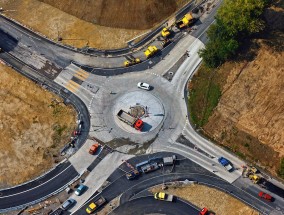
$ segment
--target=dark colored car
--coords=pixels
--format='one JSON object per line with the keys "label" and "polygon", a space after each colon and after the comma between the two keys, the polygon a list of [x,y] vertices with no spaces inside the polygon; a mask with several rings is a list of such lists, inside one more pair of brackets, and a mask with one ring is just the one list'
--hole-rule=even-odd
{"label": "dark colored car", "polygon": [[78,197],[79,196],[83,193],[84,193],[87,188],[88,187],[82,184],[76,189],[75,193]]}
{"label": "dark colored car", "polygon": [[62,209],[65,210],[67,210],[77,202],[75,200],[70,198],[71,199],[66,200],[62,205]]}

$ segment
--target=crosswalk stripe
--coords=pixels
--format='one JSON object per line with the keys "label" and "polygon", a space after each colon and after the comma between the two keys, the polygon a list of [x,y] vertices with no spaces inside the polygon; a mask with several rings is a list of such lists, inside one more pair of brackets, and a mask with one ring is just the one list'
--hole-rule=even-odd
{"label": "crosswalk stripe", "polygon": [[80,76],[86,79],[86,77],[87,79],[89,75],[90,74],[85,71],[81,69],[79,70],[78,70],[75,74]]}
{"label": "crosswalk stripe", "polygon": [[73,92],[76,92],[80,86],[80,85],[75,82],[71,80],[69,80],[65,86],[67,89]]}

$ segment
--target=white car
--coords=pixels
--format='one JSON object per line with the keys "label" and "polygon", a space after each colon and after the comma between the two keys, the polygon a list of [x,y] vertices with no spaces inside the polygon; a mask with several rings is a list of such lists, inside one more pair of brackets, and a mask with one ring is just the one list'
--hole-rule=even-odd
{"label": "white car", "polygon": [[137,84],[137,87],[145,90],[150,90],[150,85],[146,83],[140,82]]}

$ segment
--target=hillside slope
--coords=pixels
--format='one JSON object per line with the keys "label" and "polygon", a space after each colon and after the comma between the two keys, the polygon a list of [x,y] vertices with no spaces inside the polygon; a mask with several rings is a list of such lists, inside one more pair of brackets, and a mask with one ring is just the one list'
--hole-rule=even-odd
{"label": "hillside slope", "polygon": [[172,14],[180,7],[189,0],[138,0],[83,0],[39,0],[59,9],[65,12],[75,16],[80,19],[96,24],[109,27],[121,28],[134,29],[139,29],[141,30],[150,28]]}
{"label": "hillside slope", "polygon": [[263,41],[259,43],[261,47],[258,52],[256,57],[253,61],[235,65],[231,71],[226,84],[223,89],[222,95],[218,105],[214,113],[210,118],[204,129],[206,133],[233,149],[235,151],[250,157],[255,161],[261,160],[265,166],[278,167],[280,157],[284,156],[284,131],[283,133],[284,122],[284,63],[282,59],[284,58],[284,52],[277,52],[263,42]]}

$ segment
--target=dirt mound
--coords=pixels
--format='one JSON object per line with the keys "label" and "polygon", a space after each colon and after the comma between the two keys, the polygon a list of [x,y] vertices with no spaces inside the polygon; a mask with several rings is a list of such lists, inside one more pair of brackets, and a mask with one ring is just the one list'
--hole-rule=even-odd
{"label": "dirt mound", "polygon": [[49,4],[65,12],[75,16],[86,21],[96,24],[109,27],[121,28],[134,29],[148,29],[152,27],[173,13],[183,4],[189,1],[183,0],[163,0],[165,1],[157,0],[98,0],[60,0],[62,1],[54,0],[39,0],[45,3]]}

